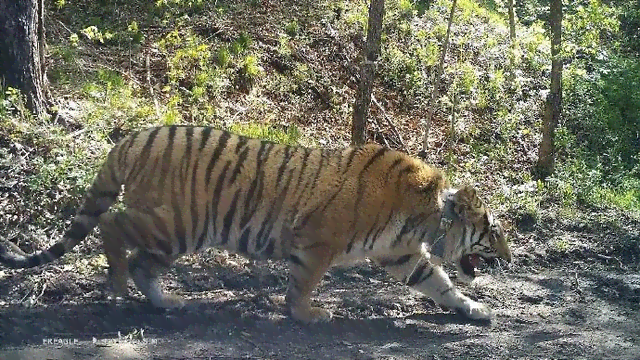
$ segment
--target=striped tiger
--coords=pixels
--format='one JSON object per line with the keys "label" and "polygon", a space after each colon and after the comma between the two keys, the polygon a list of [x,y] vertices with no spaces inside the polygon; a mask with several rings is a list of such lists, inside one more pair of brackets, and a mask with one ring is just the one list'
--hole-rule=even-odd
{"label": "striped tiger", "polygon": [[[159,278],[178,257],[212,247],[224,249],[257,259],[287,259],[290,265],[289,284],[285,298],[288,312],[294,319],[308,323],[331,320],[330,311],[310,305],[310,295],[331,266],[369,258],[403,283],[433,299],[437,303],[474,319],[490,319],[491,310],[463,295],[453,284],[441,266],[442,260],[456,264],[462,281],[471,282],[480,259],[502,258],[510,262],[511,256],[502,227],[483,204],[472,187],[450,188],[442,172],[409,155],[374,144],[340,149],[316,149],[283,145],[237,135],[208,127],[168,126],[151,128],[130,134],[114,146],[86,194],[83,203],[61,241],[46,250],[29,255],[12,253],[0,245],[0,263],[13,268],[29,268],[53,261],[68,252],[98,226],[109,267],[109,281],[116,296],[125,296],[129,277],[154,306],[165,308],[181,307],[185,303],[179,296],[167,293],[160,287]],[[121,193],[125,207],[121,211],[108,211]]]}

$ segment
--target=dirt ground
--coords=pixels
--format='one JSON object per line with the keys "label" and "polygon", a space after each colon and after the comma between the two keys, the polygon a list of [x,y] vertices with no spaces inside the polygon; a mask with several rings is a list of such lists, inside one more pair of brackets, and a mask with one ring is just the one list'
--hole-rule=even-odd
{"label": "dirt ground", "polygon": [[62,266],[49,265],[44,273],[49,279],[25,292],[24,278],[33,270],[18,272],[0,271],[0,354],[1,359],[391,359],[506,359],[525,358],[640,359],[640,276],[636,255],[603,256],[586,249],[562,253],[532,248],[530,239],[523,235],[512,244],[515,260],[507,269],[484,268],[474,287],[462,290],[493,307],[495,318],[490,324],[472,322],[450,313],[391,279],[384,271],[366,263],[353,267],[333,269],[326,277],[315,299],[334,311],[334,322],[306,327],[290,320],[282,310],[282,296],[286,288],[286,265],[280,262],[244,263],[242,258],[230,254],[221,266],[218,252],[181,261],[166,278],[165,286],[192,299],[188,307],[180,311],[156,312],[136,293],[115,307],[107,301],[103,278],[83,276]]}

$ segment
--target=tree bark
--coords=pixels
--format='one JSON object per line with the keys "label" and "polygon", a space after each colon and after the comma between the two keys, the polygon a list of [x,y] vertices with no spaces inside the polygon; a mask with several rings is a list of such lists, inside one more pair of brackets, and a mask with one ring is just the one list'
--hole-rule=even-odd
{"label": "tree bark", "polygon": [[510,39],[512,44],[516,43],[515,42],[516,36],[516,25],[515,21],[514,4],[514,0],[508,0],[508,11],[510,30]]}
{"label": "tree bark", "polygon": [[366,124],[370,106],[372,85],[375,73],[375,63],[380,53],[381,42],[382,22],[384,15],[384,0],[371,0],[369,11],[368,28],[367,38],[364,50],[364,60],[362,64],[360,82],[357,96],[354,104],[352,126],[352,145],[361,145],[365,143],[366,135]]}
{"label": "tree bark", "polygon": [[443,43],[440,61],[439,64],[432,91],[432,95],[429,101],[427,112],[427,118],[425,124],[425,130],[422,149],[418,155],[424,158],[426,158],[428,147],[428,142],[430,131],[432,118],[435,104],[439,95],[439,88],[443,71],[446,54],[448,47],[451,28],[455,12],[457,0],[453,0],[450,14],[448,24],[446,35]]}
{"label": "tree bark", "polygon": [[562,0],[550,0],[550,15],[549,19],[552,36],[551,47],[552,60],[551,79],[551,88],[546,100],[543,119],[543,137],[539,148],[538,161],[536,167],[539,176],[544,179],[553,173],[555,165],[555,130],[560,120],[562,109],[562,78],[563,62],[561,57],[562,13]]}
{"label": "tree bark", "polygon": [[44,0],[0,0],[0,79],[5,85],[19,89],[26,98],[28,108],[35,114],[39,116],[47,116],[47,111],[49,104],[49,96],[44,63],[45,38],[44,27]]}
{"label": "tree bark", "polygon": [[507,74],[507,78],[509,85],[513,86],[516,76],[516,51],[517,47],[516,38],[516,22],[514,8],[514,0],[508,0],[507,4],[508,6],[508,11],[510,34],[510,43],[509,64],[509,69]]}

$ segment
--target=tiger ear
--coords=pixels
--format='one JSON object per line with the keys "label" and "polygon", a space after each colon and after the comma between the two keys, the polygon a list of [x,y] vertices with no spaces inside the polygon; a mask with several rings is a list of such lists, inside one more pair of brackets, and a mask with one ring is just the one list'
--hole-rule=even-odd
{"label": "tiger ear", "polygon": [[471,186],[467,185],[460,188],[453,197],[454,205],[454,210],[460,219],[465,219],[472,222],[479,221],[481,217],[487,215],[482,201],[477,194],[476,189]]}

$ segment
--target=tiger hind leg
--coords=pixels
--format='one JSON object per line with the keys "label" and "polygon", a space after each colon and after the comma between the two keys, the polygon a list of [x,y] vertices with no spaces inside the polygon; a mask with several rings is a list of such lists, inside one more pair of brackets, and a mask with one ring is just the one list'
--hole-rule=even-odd
{"label": "tiger hind leg", "polygon": [[128,292],[127,282],[129,277],[126,242],[123,240],[123,236],[117,225],[118,213],[106,213],[101,215],[99,225],[103,248],[108,264],[108,279],[113,295],[113,299],[126,296]]}
{"label": "tiger hind leg", "polygon": [[[167,254],[161,255],[159,249],[164,248],[166,252],[171,252],[171,245],[154,235],[153,226],[153,214],[144,213],[132,208],[122,211],[103,214],[100,219],[100,228],[103,239],[103,245],[109,265],[109,276],[115,296],[124,296],[127,292],[127,283],[129,276],[133,278],[135,285],[151,302],[154,306],[162,308],[174,308],[183,306],[183,300],[178,296],[162,292],[158,276],[166,272],[175,258]],[[132,254],[127,258],[126,251],[128,247],[133,249]],[[145,249],[156,249],[153,254]]]}
{"label": "tiger hind leg", "polygon": [[134,252],[129,258],[129,267],[131,275],[139,291],[149,299],[153,306],[160,308],[172,309],[173,308],[182,308],[185,304],[184,300],[179,295],[166,292],[162,289],[160,282],[160,275],[167,272],[173,260],[169,257],[152,254],[144,250],[140,250]]}
{"label": "tiger hind leg", "polygon": [[314,307],[310,305],[310,298],[311,294],[316,288],[323,276],[330,266],[332,257],[325,246],[316,244],[304,249],[294,249],[289,259],[290,269],[290,282],[286,297],[286,304],[293,318],[304,323],[312,323],[328,321],[333,317],[330,311],[319,307]]}

